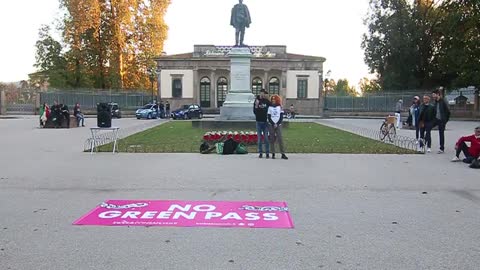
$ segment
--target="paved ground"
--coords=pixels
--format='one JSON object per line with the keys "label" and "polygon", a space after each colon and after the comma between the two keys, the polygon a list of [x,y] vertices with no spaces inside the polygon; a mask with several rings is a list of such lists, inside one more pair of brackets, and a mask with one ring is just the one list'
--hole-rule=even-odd
{"label": "paved ground", "polygon": [[[255,155],[225,157],[214,155],[202,156],[195,154],[103,154],[91,155],[81,152],[89,131],[85,129],[59,130],[42,130],[34,128],[36,119],[0,120],[0,269],[280,269],[477,269],[480,264],[480,172],[447,161],[451,155],[292,155],[290,160],[258,160]],[[292,230],[183,228],[72,227],[72,222],[106,199],[258,200],[287,201],[296,227]],[[473,123],[451,123],[447,138],[456,133],[470,132]],[[137,125],[142,122],[126,119],[114,123],[122,127]],[[378,120],[360,120],[373,127],[378,125]]]}

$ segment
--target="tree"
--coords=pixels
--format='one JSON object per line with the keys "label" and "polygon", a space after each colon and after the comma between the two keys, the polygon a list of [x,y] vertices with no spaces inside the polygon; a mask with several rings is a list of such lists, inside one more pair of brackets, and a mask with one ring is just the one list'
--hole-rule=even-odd
{"label": "tree", "polygon": [[62,47],[60,43],[51,37],[50,30],[50,26],[43,25],[39,32],[39,39],[36,43],[36,62],[34,66],[39,69],[39,71],[45,75],[48,79],[49,84],[54,88],[59,87],[65,87],[67,83],[66,82],[66,61],[63,55],[62,51]]}
{"label": "tree", "polygon": [[369,93],[374,93],[379,92],[381,91],[381,87],[377,79],[372,79],[364,78],[360,80],[359,85],[362,94]]}
{"label": "tree", "polygon": [[76,88],[84,87],[91,88],[116,88],[120,89],[133,88],[149,88],[148,69],[155,65],[153,57],[161,54],[168,29],[163,18],[171,0],[60,0],[61,7],[66,11],[61,26],[62,32],[67,85]]}
{"label": "tree", "polygon": [[334,88],[334,91],[335,95],[340,96],[356,96],[357,94],[355,88],[350,86],[348,80],[346,79],[339,79],[336,84]]}
{"label": "tree", "polygon": [[438,85],[449,86],[465,86],[479,83],[480,33],[480,2],[475,0],[417,0],[413,1],[403,0],[371,0],[369,13],[365,21],[369,29],[363,38],[362,46],[365,54],[365,61],[369,67],[371,72],[379,75],[378,81],[382,88],[388,90],[396,90],[417,88],[428,89]]}
{"label": "tree", "polygon": [[440,42],[438,57],[435,62],[435,65],[438,70],[437,79],[444,85],[449,85],[463,87],[471,85],[480,85],[480,2],[473,0],[445,0],[442,6],[444,15],[440,21],[442,38]]}

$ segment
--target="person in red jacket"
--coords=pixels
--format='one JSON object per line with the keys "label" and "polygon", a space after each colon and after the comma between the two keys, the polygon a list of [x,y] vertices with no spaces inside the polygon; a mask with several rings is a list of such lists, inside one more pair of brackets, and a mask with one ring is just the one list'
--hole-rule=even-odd
{"label": "person in red jacket", "polygon": [[[452,162],[456,162],[461,161],[459,157],[460,157],[460,153],[463,152],[466,158],[462,161],[469,164],[471,163],[480,156],[480,126],[479,126],[475,128],[475,134],[474,134],[470,136],[461,137],[458,141],[455,146],[456,151],[456,155],[452,160]],[[469,142],[471,146],[469,147],[468,148],[467,142]]]}

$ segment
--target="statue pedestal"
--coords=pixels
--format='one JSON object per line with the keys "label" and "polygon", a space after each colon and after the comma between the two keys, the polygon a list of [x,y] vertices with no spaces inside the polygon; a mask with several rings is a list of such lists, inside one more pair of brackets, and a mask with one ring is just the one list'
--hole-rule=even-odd
{"label": "statue pedestal", "polygon": [[255,118],[253,111],[253,105],[255,98],[251,91],[251,81],[250,77],[251,67],[251,61],[252,55],[248,47],[234,47],[228,55],[231,59],[230,79],[231,83],[231,88],[223,105],[220,110],[220,120],[254,120]]}

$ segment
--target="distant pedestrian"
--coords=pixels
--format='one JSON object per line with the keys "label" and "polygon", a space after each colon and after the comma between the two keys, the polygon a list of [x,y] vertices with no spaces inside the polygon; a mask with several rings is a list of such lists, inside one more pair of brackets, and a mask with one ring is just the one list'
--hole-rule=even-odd
{"label": "distant pedestrian", "polygon": [[415,128],[416,134],[417,143],[420,137],[420,128],[419,124],[420,108],[420,98],[417,96],[415,96],[413,100],[412,105],[410,108],[409,115],[410,113],[411,119],[411,125]]}
{"label": "distant pedestrian", "polygon": [[[453,162],[461,161],[460,155],[463,151],[465,158],[463,162],[469,164],[480,157],[480,125],[474,129],[474,135],[461,137],[457,142],[455,146],[456,154],[452,161]],[[470,148],[466,143],[470,143]]]}
{"label": "distant pedestrian", "polygon": [[160,109],[160,113],[159,118],[164,118],[165,114],[165,106],[163,102],[164,101],[160,101],[159,107]]}
{"label": "distant pedestrian", "polygon": [[286,160],[289,158],[285,154],[283,139],[282,134],[282,126],[284,114],[281,104],[282,104],[280,95],[273,95],[271,98],[271,105],[268,109],[268,113],[269,131],[270,143],[272,155],[272,159],[275,159],[275,143],[278,142],[281,154],[281,158]]}
{"label": "distant pedestrian", "polygon": [[77,127],[79,127],[81,122],[82,127],[85,127],[84,121],[85,123],[84,115],[81,111],[80,104],[78,102],[75,104],[74,111],[74,117],[76,118],[77,122]]}
{"label": "distant pedestrian", "polygon": [[169,119],[170,117],[170,104],[167,100],[165,106],[166,111],[165,118]]}
{"label": "distant pedestrian", "polygon": [[[425,140],[425,143],[427,148],[427,152],[431,153],[431,131],[434,125],[435,119],[435,110],[434,106],[430,102],[430,97],[426,95],[423,98],[423,103],[420,107],[419,123],[420,127],[420,137]],[[424,147],[422,140],[420,143],[420,147]]]}
{"label": "distant pedestrian", "polygon": [[395,116],[397,121],[396,127],[397,129],[401,129],[402,127],[401,117],[401,113],[403,110],[403,100],[401,99],[400,98],[396,104],[395,112]]}
{"label": "distant pedestrian", "polygon": [[46,124],[50,116],[50,109],[47,103],[44,103],[40,109],[40,127],[42,127],[43,128]]}
{"label": "distant pedestrian", "polygon": [[267,97],[268,94],[266,90],[262,89],[260,93],[255,100],[254,105],[253,111],[256,119],[257,139],[259,158],[263,158],[263,144],[265,144],[265,149],[266,159],[270,158],[269,138],[267,120],[268,111],[270,104],[270,102]]}
{"label": "distant pedestrian", "polygon": [[444,99],[442,95],[443,95],[443,86],[431,93],[435,101],[434,108],[435,106],[435,121],[434,126],[438,126],[440,143],[440,148],[437,154],[443,154],[445,150],[445,133],[446,125],[450,118],[450,112],[449,107],[447,103]]}
{"label": "distant pedestrian", "polygon": [[290,110],[291,118],[294,119],[295,119],[296,114],[294,105],[292,103],[290,106]]}

